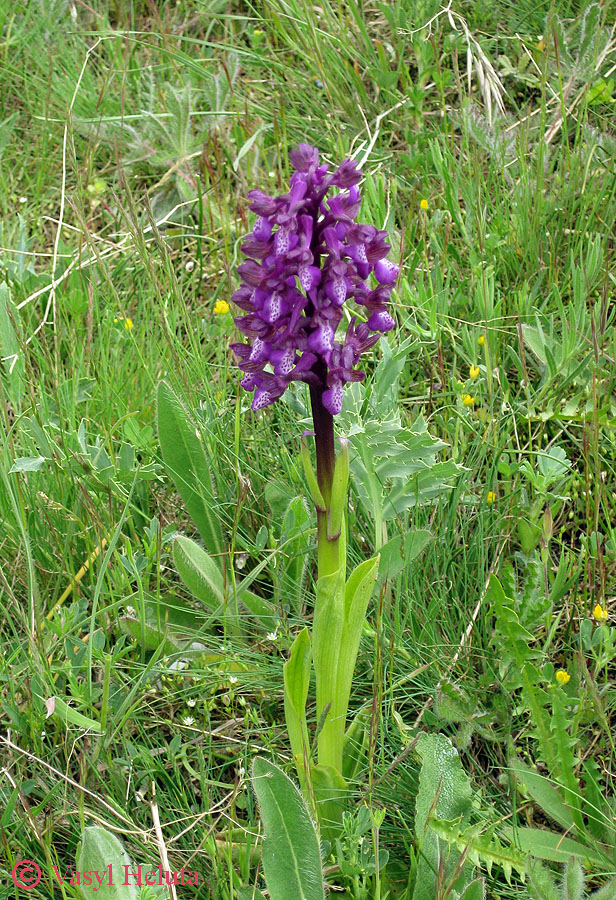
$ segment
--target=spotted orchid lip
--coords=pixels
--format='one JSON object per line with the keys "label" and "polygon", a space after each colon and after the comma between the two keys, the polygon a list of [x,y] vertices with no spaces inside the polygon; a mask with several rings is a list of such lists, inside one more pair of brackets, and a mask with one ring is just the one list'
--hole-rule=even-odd
{"label": "spotted orchid lip", "polygon": [[[241,247],[245,260],[237,269],[243,282],[231,299],[246,314],[235,319],[236,325],[250,342],[231,346],[245,375],[241,383],[246,390],[254,392],[252,407],[257,410],[276,402],[294,379],[320,386],[325,407],[333,416],[341,411],[344,385],[365,377],[357,365],[362,354],[396,324],[386,306],[400,269],[386,257],[390,249],[385,231],[354,221],[362,202],[358,185],[363,175],[352,159],[346,159],[332,172],[320,161],[318,148],[302,142],[289,155],[294,169],[288,193],[273,198],[256,189],[249,192],[250,208],[256,215],[254,227]],[[334,340],[345,310],[354,299],[356,310],[368,319],[358,324],[353,316],[342,341]]]}

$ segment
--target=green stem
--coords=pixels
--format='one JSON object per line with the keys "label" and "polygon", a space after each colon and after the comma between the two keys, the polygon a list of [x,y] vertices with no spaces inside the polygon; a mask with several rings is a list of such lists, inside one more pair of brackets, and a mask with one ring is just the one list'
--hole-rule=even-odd
{"label": "green stem", "polygon": [[[346,526],[344,513],[342,512],[340,534],[328,535],[332,498],[332,487],[336,462],[334,438],[333,417],[323,406],[322,399],[324,387],[311,386],[311,398],[315,437],[317,464],[317,481],[326,509],[317,511],[318,579],[313,631],[313,647],[321,646],[324,630],[342,626],[344,621],[344,590],[346,571]],[[345,723],[345,717],[338,714],[339,700],[336,673],[338,660],[330,659],[320,661],[315,657],[315,667],[317,694],[317,721],[319,721],[325,709],[331,707],[318,737],[318,764],[331,766],[341,773]],[[332,595],[331,590],[319,590],[319,581],[323,589],[323,580],[337,576],[339,586]]]}

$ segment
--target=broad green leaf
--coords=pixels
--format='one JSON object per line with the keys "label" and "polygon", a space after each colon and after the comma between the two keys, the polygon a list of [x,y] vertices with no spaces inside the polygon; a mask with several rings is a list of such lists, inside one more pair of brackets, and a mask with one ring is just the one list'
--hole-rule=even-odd
{"label": "broad green leaf", "polygon": [[196,526],[208,552],[214,555],[224,552],[223,538],[219,521],[215,513],[215,500],[210,483],[210,469],[198,428],[191,420],[185,408],[169,386],[164,381],[159,384],[157,408],[158,432],[164,464],[172,478],[189,514]]}
{"label": "broad green leaf", "polygon": [[423,529],[418,529],[402,535],[397,535],[380,548],[380,558],[379,575],[381,579],[387,578],[392,580],[423,551],[432,539],[431,533]]}
{"label": "broad green leaf", "polygon": [[485,890],[485,881],[482,877],[469,883],[459,896],[458,900],[485,900],[486,893]]}
{"label": "broad green leaf", "polygon": [[552,693],[552,725],[553,737],[556,748],[558,768],[557,772],[551,772],[552,777],[557,778],[564,798],[571,810],[571,814],[580,834],[584,834],[587,830],[581,813],[581,788],[576,773],[576,761],[574,753],[574,745],[578,744],[570,735],[568,728],[573,717],[563,702],[563,692],[556,688]]}
{"label": "broad green leaf", "polygon": [[237,889],[237,894],[238,900],[266,900],[264,894],[254,886],[242,886]]}
{"label": "broad green leaf", "polygon": [[163,643],[163,655],[169,655],[176,653],[180,650],[180,646],[174,641],[167,628],[163,626],[159,627],[147,622],[142,623],[136,617],[127,615],[120,618],[119,623],[123,632],[133,638],[138,644],[148,651],[156,651]]}
{"label": "broad green leaf", "polygon": [[540,774],[535,770],[530,768],[517,758],[512,761],[512,770],[518,782],[526,787],[531,797],[552,820],[568,831],[573,827],[573,820],[571,811],[556,788],[552,784],[549,778]]}
{"label": "broad green leaf", "polygon": [[265,834],[263,845],[263,867],[271,900],[325,900],[319,841],[316,830],[297,787],[277,766],[262,757],[256,757],[253,764],[252,783],[258,801]]}
{"label": "broad green leaf", "polygon": [[308,629],[304,628],[297,636],[292,646],[289,658],[283,667],[284,679],[284,702],[285,716],[291,747],[299,773],[303,772],[310,748],[310,743],[306,721],[305,710],[310,682],[311,660],[312,653]]}
{"label": "broad green leaf", "polygon": [[579,860],[583,863],[605,864],[605,860],[594,850],[566,836],[538,828],[528,827],[517,828],[507,827],[503,831],[522,851],[542,860],[565,863],[572,857]]}
{"label": "broad green leaf", "polygon": [[[129,877],[128,884],[124,884],[124,866],[128,866],[132,872],[133,864],[122,844],[114,834],[100,826],[91,826],[84,829],[76,858],[75,871],[93,873],[97,870],[103,881],[100,885],[95,876],[92,886],[81,886],[81,894],[89,900],[94,896],[100,900],[138,900],[138,890],[135,879]],[[110,865],[113,876],[109,885],[109,878],[102,878],[104,872]],[[63,870],[59,866],[60,876]]]}
{"label": "broad green leaf", "polygon": [[[185,536],[178,536],[173,542],[173,554],[176,568],[185,585],[197,599],[214,614],[221,617],[224,607],[224,583],[219,563],[192,539]],[[271,604],[243,586],[243,581],[236,584],[237,597],[250,613],[266,624],[272,620],[274,610]]]}
{"label": "broad green leaf", "polygon": [[[413,900],[434,900],[437,874],[442,866],[446,877],[452,875],[456,868],[459,856],[438,838],[430,828],[430,820],[432,816],[440,820],[458,820],[467,821],[471,810],[471,784],[463,768],[457,751],[448,738],[441,734],[422,735],[416,747],[422,761],[415,811],[415,834],[420,850]],[[471,879],[474,867],[466,866],[463,873],[463,878],[457,889],[461,890]]]}
{"label": "broad green leaf", "polygon": [[178,536],[173,543],[173,554],[175,566],[183,582],[193,595],[211,611],[220,612],[224,605],[224,587],[222,575],[219,566],[204,549],[191,539],[185,536]]}

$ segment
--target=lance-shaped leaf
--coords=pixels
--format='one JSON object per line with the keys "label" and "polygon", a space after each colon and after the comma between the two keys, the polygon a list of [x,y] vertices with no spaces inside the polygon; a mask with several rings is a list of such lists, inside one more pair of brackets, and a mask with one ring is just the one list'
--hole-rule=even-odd
{"label": "lance-shaped leaf", "polygon": [[336,459],[332,483],[330,503],[328,513],[327,534],[328,540],[334,540],[340,535],[344,519],[344,515],[347,503],[348,493],[349,465],[349,441],[342,438],[341,449]]}
{"label": "lance-shaped leaf", "polygon": [[331,766],[339,772],[342,767],[342,751],[344,731],[344,721],[340,722],[336,717],[334,710],[340,707],[337,697],[338,663],[343,638],[344,620],[344,569],[339,569],[332,574],[318,578],[313,629],[313,655],[316,680],[317,714],[319,718],[329,704],[329,711],[318,737],[318,753],[319,763]]}
{"label": "lance-shaped leaf", "polygon": [[333,842],[339,837],[343,819],[343,815],[348,799],[348,787],[345,780],[337,770],[330,766],[321,764],[311,767],[311,782],[316,804],[321,838]]}
{"label": "lance-shaped leaf", "polygon": [[210,469],[197,426],[191,420],[185,408],[167,383],[163,381],[158,386],[157,414],[159,438],[164,465],[172,478],[188,512],[196,526],[208,552],[214,555],[224,552],[223,538],[219,521],[215,513],[215,500],[210,483]]}
{"label": "lance-shaped leaf", "polygon": [[319,842],[316,829],[297,787],[277,766],[262,757],[257,757],[253,762],[252,785],[258,800],[265,833],[263,845],[263,867],[271,900],[325,900]]}
{"label": "lance-shaped leaf", "polygon": [[379,567],[380,557],[377,556],[358,565],[350,576],[345,586],[344,599],[344,621],[341,646],[338,660],[336,697],[332,710],[334,717],[341,720],[344,728],[356,661],[367,608],[372,594]]}
{"label": "lance-shaped leaf", "polygon": [[173,555],[176,568],[183,582],[193,595],[197,599],[210,611],[219,611],[224,605],[224,587],[222,575],[218,564],[208,553],[193,540],[185,536],[178,536],[173,543]]}
{"label": "lance-shaped leaf", "polygon": [[369,742],[371,713],[369,709],[364,708],[357,713],[345,734],[343,748],[343,765],[342,774],[345,780],[353,780],[362,769],[362,765],[368,752]]}
{"label": "lance-shaped leaf", "polygon": [[311,649],[309,632],[305,627],[297,636],[292,646],[289,658],[283,667],[284,679],[284,698],[285,718],[292,750],[300,778],[304,770],[310,746],[305,712],[310,680],[311,658]]}

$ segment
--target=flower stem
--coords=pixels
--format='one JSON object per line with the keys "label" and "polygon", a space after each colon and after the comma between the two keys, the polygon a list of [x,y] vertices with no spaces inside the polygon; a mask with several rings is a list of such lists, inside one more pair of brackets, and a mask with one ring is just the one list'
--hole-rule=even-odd
{"label": "flower stem", "polygon": [[343,628],[344,612],[344,589],[346,574],[346,529],[344,512],[339,513],[341,528],[334,534],[328,534],[328,525],[331,521],[332,501],[337,505],[347,501],[331,497],[336,463],[333,417],[323,406],[322,397],[325,387],[310,386],[317,461],[317,482],[326,508],[317,512],[318,583],[313,625],[313,660],[315,668],[317,695],[317,718],[321,717],[325,710],[329,709],[318,738],[318,763],[332,768],[340,773],[342,769],[342,754],[346,716],[340,713],[341,700],[339,693],[337,655],[340,651],[340,645],[332,646],[332,635]]}
{"label": "flower stem", "polygon": [[340,565],[338,549],[339,540],[329,541],[327,533],[328,517],[335,463],[335,451],[333,417],[323,405],[322,396],[325,388],[320,386],[311,386],[310,391],[315,437],[317,469],[317,482],[325,504],[325,510],[317,512],[318,578],[335,573]]}

